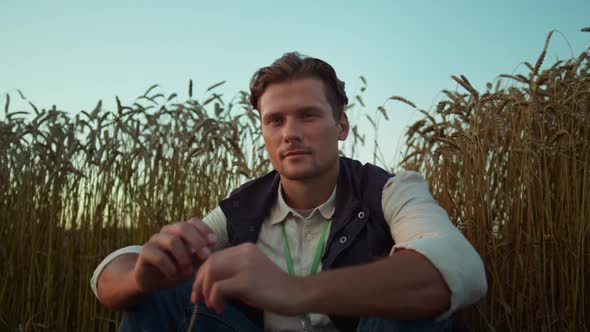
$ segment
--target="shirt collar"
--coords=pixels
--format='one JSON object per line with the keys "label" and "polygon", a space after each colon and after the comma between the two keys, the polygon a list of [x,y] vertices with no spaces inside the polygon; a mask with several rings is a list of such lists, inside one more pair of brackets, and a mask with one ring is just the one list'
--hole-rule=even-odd
{"label": "shirt collar", "polygon": [[[297,211],[289,206],[285,201],[282,192],[282,186],[279,182],[277,200],[272,209],[271,213],[269,217],[270,224],[276,224],[282,222],[290,214],[303,218]],[[313,209],[312,213],[307,217],[310,218],[319,212],[323,219],[331,219],[334,213],[335,207],[336,185],[333,191],[329,198],[323,203],[319,206]]]}

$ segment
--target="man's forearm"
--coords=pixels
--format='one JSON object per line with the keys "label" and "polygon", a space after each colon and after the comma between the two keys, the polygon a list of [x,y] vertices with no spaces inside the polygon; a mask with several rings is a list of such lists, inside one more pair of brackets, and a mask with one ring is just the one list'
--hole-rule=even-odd
{"label": "man's forearm", "polygon": [[123,254],[115,259],[107,265],[98,278],[98,282],[97,293],[102,303],[108,308],[112,310],[119,310],[123,309],[136,300],[141,294],[137,287],[132,273],[138,256],[137,254]]}
{"label": "man's forearm", "polygon": [[399,319],[410,319],[431,318],[446,311],[450,306],[451,293],[441,274],[427,258],[412,250],[401,250],[391,256],[370,264],[324,272],[316,275],[300,279],[304,295],[300,306],[301,312],[317,312],[341,315],[366,316],[384,316]]}

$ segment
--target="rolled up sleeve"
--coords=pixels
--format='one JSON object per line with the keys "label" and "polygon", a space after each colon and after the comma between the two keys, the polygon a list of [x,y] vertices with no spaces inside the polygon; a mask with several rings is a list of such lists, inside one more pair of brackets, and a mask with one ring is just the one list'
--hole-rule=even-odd
{"label": "rolled up sleeve", "polygon": [[452,224],[445,210],[441,208],[431,195],[426,181],[419,173],[407,171],[390,178],[383,190],[382,203],[384,215],[389,225],[395,244],[390,254],[401,248],[413,250],[425,256],[440,272],[447,284],[451,292],[451,302],[449,310],[438,316],[439,320],[449,317],[455,311],[463,307],[476,302],[487,293],[487,284],[484,267],[480,256],[459,230]]}

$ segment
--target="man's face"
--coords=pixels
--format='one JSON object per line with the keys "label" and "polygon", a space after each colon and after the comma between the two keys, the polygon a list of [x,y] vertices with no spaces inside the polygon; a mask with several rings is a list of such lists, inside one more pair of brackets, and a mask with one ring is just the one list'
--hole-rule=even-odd
{"label": "man's face", "polygon": [[338,165],[338,140],[344,140],[347,136],[349,128],[347,116],[343,113],[339,121],[334,120],[332,108],[326,96],[324,84],[321,80],[314,78],[302,78],[279,83],[270,84],[265,90],[260,99],[260,110],[262,126],[262,132],[272,165],[280,175],[290,180],[307,180],[319,177]]}

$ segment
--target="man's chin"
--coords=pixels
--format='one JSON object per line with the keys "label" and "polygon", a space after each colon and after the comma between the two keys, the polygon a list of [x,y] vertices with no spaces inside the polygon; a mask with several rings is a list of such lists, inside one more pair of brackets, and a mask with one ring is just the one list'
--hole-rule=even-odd
{"label": "man's chin", "polygon": [[300,181],[307,180],[313,178],[317,176],[317,172],[312,171],[314,170],[306,169],[294,169],[289,167],[285,167],[280,173],[280,175],[285,178],[292,181]]}

